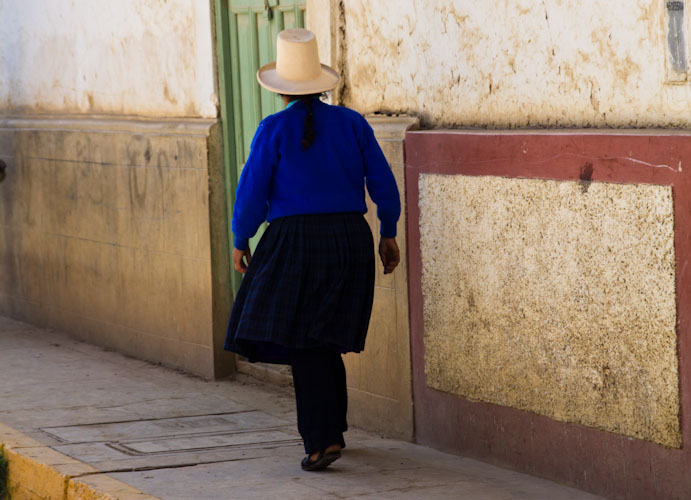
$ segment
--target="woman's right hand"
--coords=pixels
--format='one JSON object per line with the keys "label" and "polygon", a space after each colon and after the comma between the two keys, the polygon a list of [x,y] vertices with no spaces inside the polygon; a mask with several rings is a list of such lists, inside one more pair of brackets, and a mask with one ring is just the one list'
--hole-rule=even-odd
{"label": "woman's right hand", "polygon": [[[235,270],[243,274],[245,274],[251,259],[251,252],[249,248],[242,250],[235,248],[234,247],[232,257],[233,261]],[[245,260],[242,259],[245,258]]]}

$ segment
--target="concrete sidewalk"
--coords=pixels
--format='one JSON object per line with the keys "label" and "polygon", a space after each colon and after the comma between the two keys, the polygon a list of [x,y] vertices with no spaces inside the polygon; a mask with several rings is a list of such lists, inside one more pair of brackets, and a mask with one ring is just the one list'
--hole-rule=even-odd
{"label": "concrete sidewalk", "polygon": [[348,445],[341,459],[324,473],[301,472],[302,447],[295,426],[294,401],[288,391],[257,383],[231,381],[209,382],[76,341],[69,336],[0,317],[0,441],[10,462],[12,499],[149,499],[180,500],[356,498],[505,500],[512,499],[593,499],[600,498],[544,480],[401,441],[387,440],[354,428],[345,435]]}

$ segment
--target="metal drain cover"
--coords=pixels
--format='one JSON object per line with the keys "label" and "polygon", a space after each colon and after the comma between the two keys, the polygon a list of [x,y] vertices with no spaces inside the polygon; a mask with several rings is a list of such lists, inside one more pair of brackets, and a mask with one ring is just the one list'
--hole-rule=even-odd
{"label": "metal drain cover", "polygon": [[274,427],[291,426],[289,422],[260,411],[247,411],[242,412],[212,415],[207,415],[121,422],[42,428],[42,430],[63,443],[106,442],[118,442],[124,440],[131,441],[141,439],[148,439],[164,437],[178,437],[182,435],[207,434],[216,434]]}
{"label": "metal drain cover", "polygon": [[52,448],[76,459],[84,461],[102,471],[129,470],[180,466],[231,460],[241,460],[265,456],[280,448],[299,446],[301,440],[293,423],[261,411],[252,410],[217,414],[77,425],[49,427],[40,429],[62,443]]}

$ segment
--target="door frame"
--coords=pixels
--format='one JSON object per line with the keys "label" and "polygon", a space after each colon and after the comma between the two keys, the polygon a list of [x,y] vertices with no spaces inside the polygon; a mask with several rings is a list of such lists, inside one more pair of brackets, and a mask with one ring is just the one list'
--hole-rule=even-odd
{"label": "door frame", "polygon": [[218,78],[218,89],[220,105],[220,115],[219,120],[221,127],[222,149],[222,169],[224,181],[226,205],[226,224],[228,232],[229,248],[228,258],[231,264],[231,286],[234,296],[240,286],[241,276],[234,268],[232,262],[232,253],[234,246],[234,236],[232,232],[231,222],[235,197],[235,188],[238,182],[237,170],[234,166],[233,160],[237,154],[234,120],[234,110],[238,107],[233,98],[232,87],[230,43],[229,0],[214,0],[216,31],[216,50]]}
{"label": "door frame", "polygon": [[[214,0],[216,36],[216,49],[220,111],[219,121],[221,126],[223,171],[226,201],[226,223],[228,232],[229,250],[228,258],[231,265],[231,286],[234,294],[238,291],[243,275],[234,270],[232,262],[232,251],[234,247],[234,237],[231,224],[236,190],[239,180],[238,165],[243,164],[242,150],[237,144],[242,144],[243,138],[238,136],[243,130],[240,122],[241,96],[233,90],[233,70],[238,69],[235,65],[239,64],[239,57],[237,44],[231,45],[232,38],[237,36],[230,22],[231,0]],[[271,9],[281,9],[281,0],[250,0],[249,3],[261,8],[267,6]],[[261,98],[259,89],[253,97],[252,105],[259,106]],[[309,1],[303,0],[305,7],[305,18]]]}

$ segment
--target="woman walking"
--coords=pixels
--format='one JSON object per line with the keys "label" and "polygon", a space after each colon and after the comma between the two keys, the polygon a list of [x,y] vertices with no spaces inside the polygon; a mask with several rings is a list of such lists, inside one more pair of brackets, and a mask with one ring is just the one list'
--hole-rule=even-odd
{"label": "woman walking", "polygon": [[[256,77],[262,86],[281,95],[287,108],[264,119],[257,129],[238,185],[232,221],[234,239],[233,262],[236,270],[245,274],[230,317],[225,348],[245,356],[251,361],[291,364],[297,405],[298,425],[307,455],[300,464],[304,470],[321,470],[340,457],[340,451],[345,445],[347,399],[345,370],[341,353],[363,351],[372,305],[374,285],[374,241],[365,218],[365,185],[377,208],[381,237],[378,250],[386,273],[391,273],[400,261],[395,236],[401,206],[395,180],[366,120],[356,111],[320,102],[320,94],[336,87],[340,78],[332,68],[320,64],[314,34],[301,28],[279,32],[277,41],[277,61],[260,68]],[[270,223],[252,256],[248,242],[264,220]]]}

